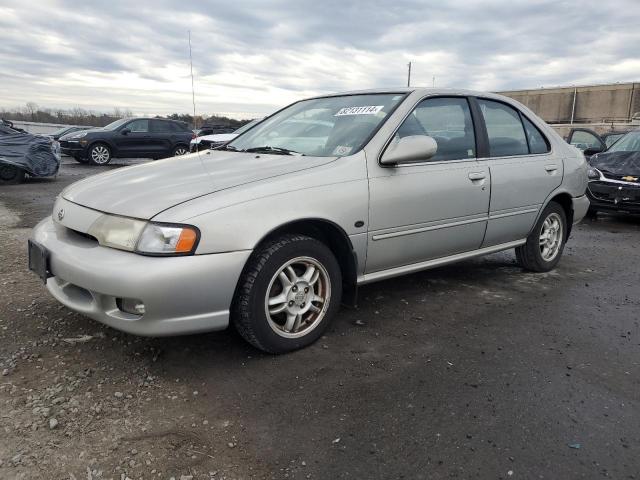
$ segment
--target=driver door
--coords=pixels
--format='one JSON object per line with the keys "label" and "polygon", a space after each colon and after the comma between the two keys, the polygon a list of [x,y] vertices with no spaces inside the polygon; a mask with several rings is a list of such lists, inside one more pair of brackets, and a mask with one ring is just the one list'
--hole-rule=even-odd
{"label": "driver door", "polygon": [[490,194],[490,175],[488,167],[476,160],[476,134],[467,97],[432,97],[421,101],[407,117],[396,132],[395,136],[428,135],[436,141],[438,148],[434,157],[420,161],[390,166],[377,165],[369,171],[370,207],[368,249],[365,273],[372,273],[474,250],[480,248],[487,224]]}

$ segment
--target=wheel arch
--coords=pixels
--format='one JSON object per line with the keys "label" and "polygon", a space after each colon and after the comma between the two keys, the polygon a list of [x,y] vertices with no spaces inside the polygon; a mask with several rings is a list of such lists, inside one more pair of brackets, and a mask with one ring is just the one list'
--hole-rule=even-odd
{"label": "wheel arch", "polygon": [[320,218],[306,218],[290,221],[275,227],[265,234],[256,244],[255,248],[269,240],[285,234],[302,234],[318,240],[325,244],[335,256],[341,268],[343,284],[343,303],[349,306],[355,306],[357,301],[357,288],[356,281],[357,277],[358,259],[352,243],[344,229],[333,221]]}
{"label": "wheel arch", "polygon": [[569,238],[572,228],[574,215],[573,206],[573,202],[571,194],[563,190],[556,190],[549,195],[542,206],[534,223],[534,228],[543,212],[550,202],[555,202],[562,206],[563,210],[564,210],[567,222],[567,226],[565,238],[565,242]]}

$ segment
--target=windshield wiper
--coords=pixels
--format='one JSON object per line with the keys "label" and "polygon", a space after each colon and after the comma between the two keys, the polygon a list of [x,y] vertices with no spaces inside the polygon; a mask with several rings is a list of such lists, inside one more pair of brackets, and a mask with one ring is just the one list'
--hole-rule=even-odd
{"label": "windshield wiper", "polygon": [[239,150],[235,147],[227,144],[223,144],[223,145],[218,146],[211,149],[212,150],[224,150],[237,152],[241,150]]}
{"label": "windshield wiper", "polygon": [[261,153],[259,152],[266,153],[280,154],[293,155],[304,155],[304,154],[291,150],[285,148],[266,146],[261,146],[259,147],[254,147],[243,150],[242,151],[250,153]]}

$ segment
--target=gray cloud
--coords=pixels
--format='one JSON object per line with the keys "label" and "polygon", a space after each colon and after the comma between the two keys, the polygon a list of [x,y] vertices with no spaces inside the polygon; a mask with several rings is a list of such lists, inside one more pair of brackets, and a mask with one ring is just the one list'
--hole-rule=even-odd
{"label": "gray cloud", "polygon": [[454,86],[489,90],[635,80],[640,79],[640,60],[636,52],[640,39],[640,7],[636,0],[595,1],[525,0],[381,1],[257,1],[234,2],[191,0],[154,0],[95,2],[84,0],[42,0],[28,8],[19,0],[5,0],[0,8],[0,106],[11,107],[30,101],[52,107],[82,107],[105,111],[119,105],[141,113],[162,113],[191,110],[187,31],[191,29],[198,108],[202,112],[249,116],[261,115],[302,96],[330,91],[404,85],[408,60],[414,61],[414,84],[431,85],[434,75],[438,86]]}

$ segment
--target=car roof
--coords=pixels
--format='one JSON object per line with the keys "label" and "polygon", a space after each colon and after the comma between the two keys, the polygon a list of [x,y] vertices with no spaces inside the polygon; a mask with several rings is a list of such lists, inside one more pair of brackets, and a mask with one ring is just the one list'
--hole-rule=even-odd
{"label": "car roof", "polygon": [[352,95],[377,94],[382,94],[386,93],[391,94],[402,94],[418,92],[422,93],[425,95],[455,95],[478,96],[504,99],[509,98],[502,95],[484,91],[478,91],[455,88],[438,88],[416,87],[401,87],[399,88],[383,88],[349,91],[326,94],[317,96],[311,98],[320,98],[337,96]]}

